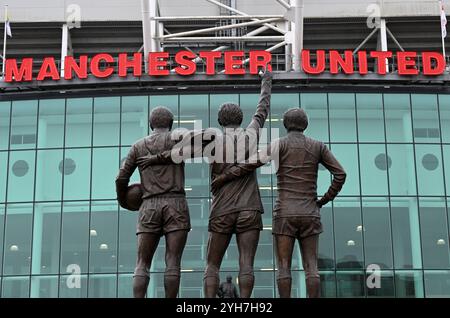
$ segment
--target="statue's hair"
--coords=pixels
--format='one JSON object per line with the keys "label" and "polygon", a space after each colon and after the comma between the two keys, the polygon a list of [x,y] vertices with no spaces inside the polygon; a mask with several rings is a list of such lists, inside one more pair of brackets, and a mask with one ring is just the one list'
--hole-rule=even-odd
{"label": "statue's hair", "polygon": [[243,113],[239,105],[238,105],[234,103],[225,103],[221,105],[221,106],[218,113],[218,121],[221,126],[226,127],[232,125],[239,126],[242,124],[243,118]]}
{"label": "statue's hair", "polygon": [[300,131],[302,132],[306,130],[308,126],[308,117],[306,113],[303,109],[297,108],[292,108],[285,112],[284,116],[283,117],[283,123],[285,127],[288,131]]}
{"label": "statue's hair", "polygon": [[157,128],[165,128],[172,129],[174,118],[174,117],[171,111],[165,107],[161,106],[159,106],[152,110],[151,114],[150,115],[150,121],[149,119],[151,129],[153,130]]}

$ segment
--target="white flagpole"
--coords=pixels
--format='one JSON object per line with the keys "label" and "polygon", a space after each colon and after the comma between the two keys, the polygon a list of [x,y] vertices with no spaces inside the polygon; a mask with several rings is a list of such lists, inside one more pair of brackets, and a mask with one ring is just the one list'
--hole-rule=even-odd
{"label": "white flagpole", "polygon": [[442,46],[444,59],[446,60],[446,52],[445,41],[444,32],[444,28],[446,28],[446,27],[442,22],[442,15],[445,14],[444,7],[444,1],[440,0],[442,1],[439,1],[440,9],[441,28],[441,32]]}
{"label": "white flagpole", "polygon": [[5,78],[5,74],[6,50],[7,32],[7,25],[8,9],[8,5],[5,5],[5,21],[4,32],[3,51],[3,56],[2,71],[2,75],[3,79]]}

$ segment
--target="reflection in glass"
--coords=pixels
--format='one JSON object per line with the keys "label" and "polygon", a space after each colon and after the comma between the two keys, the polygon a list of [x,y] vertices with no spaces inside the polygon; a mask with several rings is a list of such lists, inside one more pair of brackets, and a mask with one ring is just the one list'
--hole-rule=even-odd
{"label": "reflection in glass", "polygon": [[66,114],[66,124],[65,147],[77,147],[90,146],[92,137],[92,116],[93,98],[79,98],[77,99],[67,99]]}
{"label": "reflection in glass", "polygon": [[388,172],[389,174],[389,180],[390,194],[400,196],[417,195],[416,181],[415,160],[413,145],[399,144],[387,144],[387,154],[391,159],[392,165]]}
{"label": "reflection in glass", "polygon": [[37,113],[38,100],[28,100],[26,101],[13,101],[12,103],[11,124],[10,149],[32,149],[36,147]]}
{"label": "reflection in glass", "polygon": [[34,181],[35,159],[35,151],[14,151],[10,153],[9,164],[8,191],[8,195],[7,200],[10,202],[29,202],[33,200],[34,194]]}
{"label": "reflection in glass", "polygon": [[32,276],[31,279],[30,294],[30,298],[58,298],[58,276]]}
{"label": "reflection in glass", "polygon": [[[340,162],[347,174],[346,181],[340,193],[341,196],[346,195],[359,195],[360,193],[359,168],[359,164],[357,158],[358,158],[357,145],[349,144],[331,144],[331,150],[335,157]],[[327,180],[328,186],[325,186],[327,190],[329,185],[330,180]],[[319,193],[320,195],[323,193]]]}
{"label": "reflection in glass", "polygon": [[119,145],[120,117],[120,97],[103,97],[94,99],[94,110],[93,133],[93,146],[114,146]]}
{"label": "reflection in glass", "polygon": [[2,280],[2,289],[1,298],[30,298],[29,289],[29,277],[4,277]]}
{"label": "reflection in glass", "polygon": [[330,133],[331,138],[331,142],[353,142],[357,140],[356,129],[355,97],[354,94],[345,94],[340,93],[336,94],[328,94],[329,98]]}
{"label": "reflection in glass", "polygon": [[60,148],[63,146],[64,136],[64,126],[65,104],[65,99],[51,99],[47,100],[40,100],[39,106],[38,129],[38,148]]}
{"label": "reflection in glass", "polygon": [[115,186],[115,180],[119,167],[119,148],[99,148],[97,149],[93,149],[92,168],[92,199],[113,199],[116,197]]}
{"label": "reflection in glass", "polygon": [[413,139],[412,134],[412,124],[410,98],[410,94],[383,94],[384,102],[384,106],[386,122],[386,137],[388,142],[412,142]]}
{"label": "reflection in glass", "polygon": [[[59,169],[59,166],[63,158],[63,150],[39,150],[37,153],[36,172],[35,201],[57,201],[61,200],[62,190],[62,175]],[[47,185],[51,184],[51,186]]]}
{"label": "reflection in glass", "polygon": [[381,94],[356,94],[356,98],[358,119],[358,134],[360,142],[385,142],[384,127],[383,102]]}
{"label": "reflection in glass", "polygon": [[411,94],[412,112],[413,117],[414,139],[415,143],[440,143],[440,130],[439,115],[437,101],[437,95],[433,94]]}
{"label": "reflection in glass", "polygon": [[423,276],[422,271],[399,271],[397,270],[395,274],[395,278],[396,298],[421,298],[424,296],[423,283]]}
{"label": "reflection in glass", "polygon": [[444,195],[444,183],[441,146],[433,145],[415,145],[416,161],[416,166],[419,196],[440,196]]}
{"label": "reflection in glass", "polygon": [[113,298],[117,297],[116,293],[117,283],[117,275],[89,275],[88,298]]}
{"label": "reflection in glass", "polygon": [[122,97],[121,116],[121,145],[131,145],[135,142],[149,133],[148,110],[148,106],[149,100],[148,96],[126,96]]}
{"label": "reflection in glass", "polygon": [[432,298],[448,298],[450,293],[450,271],[446,270],[430,271],[425,270],[424,276],[425,292],[425,297]]}
{"label": "reflection in glass", "polygon": [[64,187],[63,200],[84,200],[89,199],[90,195],[90,191],[91,185],[90,186],[91,164],[91,149],[67,149],[65,152],[65,159],[71,159],[75,162],[76,166],[76,170],[72,174],[64,176]]}
{"label": "reflection in glass", "polygon": [[387,170],[389,166],[389,162],[384,145],[369,145],[363,144],[359,145],[359,149],[361,169],[361,181],[362,195],[388,195],[388,187]]}

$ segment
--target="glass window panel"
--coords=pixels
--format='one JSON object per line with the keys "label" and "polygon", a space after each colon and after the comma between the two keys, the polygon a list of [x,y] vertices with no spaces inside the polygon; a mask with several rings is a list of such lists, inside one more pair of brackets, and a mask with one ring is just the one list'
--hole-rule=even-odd
{"label": "glass window panel", "polygon": [[[2,273],[3,261],[3,251],[4,243],[3,245],[4,232],[5,212],[5,206],[4,204],[0,204],[0,277]],[[0,286],[1,284],[1,279],[0,281]]]}
{"label": "glass window panel", "polygon": [[444,195],[444,181],[442,163],[442,159],[441,146],[435,145],[416,145],[416,165],[418,184],[418,189],[419,195],[425,196],[427,195],[431,195],[435,196]]}
{"label": "glass window panel", "polygon": [[[331,150],[336,158],[341,164],[345,170],[347,174],[347,178],[340,195],[360,195],[359,172],[359,168],[357,158],[358,158],[357,145],[349,144],[348,145],[342,144],[331,144]],[[330,183],[329,179],[327,182]]]}
{"label": "glass window panel", "polygon": [[177,95],[168,95],[164,96],[150,96],[150,111],[159,106],[163,106],[169,109],[174,115],[174,119],[175,119],[173,127],[174,129],[180,126],[180,127],[184,127],[184,124],[180,124],[178,119],[179,109],[179,96]]}
{"label": "glass window panel", "polygon": [[450,298],[450,271],[425,271],[424,275],[425,293],[426,298]]}
{"label": "glass window panel", "polygon": [[101,98],[95,98],[94,101],[93,144],[95,146],[112,146],[119,145],[120,119],[120,97],[103,97]]}
{"label": "glass window panel", "polygon": [[32,276],[31,278],[30,297],[33,298],[58,298],[58,276]]}
{"label": "glass window panel", "polygon": [[411,96],[413,120],[414,136],[414,141],[422,143],[440,143],[440,132],[439,117],[437,101],[437,95],[433,94],[412,94]]}
{"label": "glass window panel", "polygon": [[115,179],[117,175],[119,167],[119,148],[100,148],[98,149],[93,149],[92,178],[92,199],[112,199],[116,197],[115,186]]}
{"label": "glass window panel", "polygon": [[390,220],[389,202],[387,198],[363,198],[362,203],[363,223],[354,230],[358,232],[362,232],[364,236],[364,242],[365,260],[366,266],[373,264],[377,265],[382,269],[388,269],[393,268],[391,231]]}
{"label": "glass window panel", "polygon": [[365,296],[365,283],[366,281],[364,273],[355,271],[351,271],[347,272],[337,272],[336,276],[337,284],[337,298],[359,298]]}
{"label": "glass window panel", "polygon": [[90,195],[91,181],[90,183],[91,167],[91,149],[67,149],[65,152],[65,160],[72,168],[64,176],[64,191],[63,196],[64,200],[76,200],[89,199]]}
{"label": "glass window panel", "polygon": [[356,129],[355,99],[354,94],[346,94],[338,93],[336,94],[329,94],[329,105],[330,127],[331,142],[354,142],[357,140]]}
{"label": "glass window panel", "polygon": [[[257,94],[241,94],[240,97],[240,106],[242,110],[244,115],[243,120],[242,127],[247,127],[250,123],[256,111],[256,107],[257,107],[260,96],[259,93]],[[270,126],[268,120],[269,122],[269,118],[265,123],[264,127],[267,128]],[[213,114],[217,111],[211,109],[211,114]]]}
{"label": "glass window panel", "polygon": [[362,223],[360,202],[359,198],[339,198],[334,201],[333,207],[334,211],[334,220],[335,242],[337,269],[349,269],[362,268],[364,267],[363,256],[363,241],[362,232],[355,231]]}
{"label": "glass window panel", "polygon": [[439,97],[440,121],[441,120],[442,141],[445,143],[450,143],[450,95],[444,95],[440,94]]}
{"label": "glass window panel", "polygon": [[356,94],[356,98],[358,119],[358,134],[360,142],[385,142],[384,123],[383,105],[382,94]]}
{"label": "glass window panel", "polygon": [[388,187],[387,170],[389,166],[389,160],[386,156],[385,145],[366,145],[362,144],[359,146],[359,150],[361,169],[361,179],[362,195],[388,195]]}
{"label": "glass window panel", "polygon": [[32,149],[36,147],[36,132],[37,118],[38,100],[30,100],[28,101],[13,101],[12,104],[11,136],[11,142],[10,149]]}
{"label": "glass window panel", "polygon": [[[203,270],[206,262],[206,256],[208,237],[209,202],[209,199],[188,199],[188,204],[190,212],[192,230],[188,233],[188,239],[183,254],[182,269],[188,271],[196,270],[201,271]],[[165,271],[165,266],[164,258],[165,256],[165,241],[161,240],[157,253],[158,255],[152,267],[152,271]]]}
{"label": "glass window panel", "polygon": [[318,262],[318,266],[320,270],[330,269],[334,269],[335,265],[334,240],[333,221],[333,217],[331,205],[328,207],[323,207],[321,210],[321,220],[323,228],[323,232],[320,236],[319,249]]}
{"label": "glass window panel", "polygon": [[82,274],[79,278],[79,289],[77,287],[74,275],[65,275],[60,277],[59,284],[59,298],[87,298],[87,276]]}
{"label": "glass window panel", "polygon": [[450,260],[447,223],[446,203],[444,198],[422,198],[419,200],[420,214],[420,220],[421,236],[423,259],[423,267],[426,269],[445,269],[450,268]]}
{"label": "glass window panel", "polygon": [[[276,130],[272,135],[272,140],[286,135],[286,130],[283,124],[283,116],[286,111],[292,108],[300,108],[300,103],[299,94],[272,94],[271,101],[271,115],[270,119],[271,124],[271,128]],[[269,125],[266,123],[265,127],[269,128]]]}
{"label": "glass window panel", "polygon": [[10,124],[10,120],[11,102],[0,102],[0,137],[1,135],[0,142],[0,150],[4,150],[8,149],[9,143]]}
{"label": "glass window panel", "polygon": [[[131,148],[132,147],[121,147],[120,150],[120,164],[119,168],[122,166],[128,155]],[[140,183],[140,178],[139,169],[137,168],[130,179],[130,184],[136,183]],[[114,175],[118,174],[118,169],[114,174]]]}
{"label": "glass window panel", "polygon": [[117,275],[90,275],[89,279],[88,298],[116,298],[117,279]]}
{"label": "glass window panel", "polygon": [[61,252],[61,273],[73,273],[68,266],[71,265],[77,265],[82,273],[88,273],[88,256],[89,236],[94,237],[97,233],[89,230],[89,202],[63,202],[62,227]]}
{"label": "glass window panel", "polygon": [[121,298],[133,298],[133,274],[123,274],[118,276],[118,297]]}
{"label": "glass window panel", "polygon": [[[192,272],[188,273],[182,273],[180,282],[179,297],[182,298],[200,298],[204,297],[203,292],[203,279],[202,272]],[[231,273],[234,279],[233,280],[234,284],[236,284],[235,279],[235,273]],[[154,287],[152,291],[153,293],[155,288]],[[158,289],[162,287],[160,285]],[[150,297],[150,295],[147,296]]]}
{"label": "glass window panel", "polygon": [[412,142],[412,125],[410,103],[410,94],[384,94],[384,103],[386,127],[386,137],[388,142]]}
{"label": "glass window panel", "polygon": [[66,147],[77,147],[90,146],[92,137],[92,118],[93,98],[80,98],[78,99],[67,99],[66,122],[66,130],[65,143]]}
{"label": "glass window panel", "polygon": [[[443,145],[442,148],[443,149],[444,165],[445,176],[446,192],[447,196],[449,196],[450,194],[450,145]],[[0,157],[1,159],[1,154]]]}
{"label": "glass window panel", "polygon": [[412,197],[398,198],[391,198],[392,239],[393,240],[394,258],[394,267],[397,269],[420,269],[422,266],[419,219],[418,206],[417,198]]}
{"label": "glass window panel", "polygon": [[111,273],[117,271],[117,253],[118,217],[118,206],[116,201],[104,201],[100,202],[91,202],[91,232],[95,231],[96,235],[91,235],[90,242],[90,256],[89,261],[90,273]]}
{"label": "glass window panel", "polygon": [[[377,273],[379,278],[373,278],[374,272],[370,271],[369,270],[366,274],[366,284],[367,292],[366,290],[367,297],[372,298],[391,298],[395,297],[395,288],[394,277],[393,272],[389,271],[381,271]],[[376,286],[369,286],[368,282],[375,283],[375,279],[379,279],[379,288]]]}
{"label": "glass window panel", "polygon": [[395,278],[396,298],[424,298],[423,280],[423,276],[422,271],[395,271]]}
{"label": "glass window panel", "polygon": [[319,140],[323,142],[329,142],[328,115],[328,105],[327,94],[323,93],[318,93],[316,94],[301,94],[301,100],[302,108],[307,112],[308,116],[309,123],[308,128],[306,131],[306,135]]}
{"label": "glass window panel", "polygon": [[334,271],[325,272],[320,272],[320,277],[321,297],[324,298],[336,298],[336,276]]}
{"label": "glass window panel", "polygon": [[387,144],[387,150],[388,158],[386,163],[391,163],[391,167],[389,169],[389,178],[390,194],[404,196],[413,195],[417,195],[416,179],[415,164],[414,166],[415,161],[413,145],[397,144]]}
{"label": "glass window panel", "polygon": [[2,298],[29,298],[29,277],[4,277],[2,281]]}
{"label": "glass window panel", "polygon": [[148,134],[149,132],[148,112],[149,102],[148,96],[128,96],[122,97],[121,120],[121,145],[131,145]]}
{"label": "glass window panel", "polygon": [[[147,291],[146,297],[151,299],[156,298],[164,298],[165,296],[164,283],[164,273],[152,273],[150,276],[150,280]],[[181,279],[182,280],[185,275],[182,274]]]}
{"label": "glass window panel", "polygon": [[40,100],[39,106],[38,141],[38,148],[60,148],[63,146],[64,134],[64,126],[65,104],[65,99],[51,99],[47,100]]}
{"label": "glass window panel", "polygon": [[[208,105],[209,105],[208,95],[180,95],[180,126],[190,130],[200,130],[209,127]],[[185,189],[188,197],[194,197],[209,196],[209,167],[202,157],[187,161],[185,168]]]}
{"label": "glass window panel", "polygon": [[225,103],[234,103],[239,104],[239,95],[237,94],[211,94],[210,97],[210,125],[211,127],[220,128],[220,126],[218,122],[218,112],[221,105]]}
{"label": "glass window panel", "polygon": [[45,203],[35,204],[34,210],[33,227],[32,268],[32,274],[58,274],[60,261],[59,262],[60,248],[61,203]]}
{"label": "glass window panel", "polygon": [[[52,201],[61,200],[62,190],[62,172],[70,170],[69,166],[63,168],[63,150],[39,150],[37,153],[36,174],[35,201]],[[46,186],[50,184],[52,186]]]}
{"label": "glass window panel", "polygon": [[31,255],[32,226],[33,212],[33,204],[7,204],[6,225],[4,246],[3,275],[27,275],[30,273]]}
{"label": "glass window panel", "polygon": [[[251,297],[254,298],[275,298],[275,292],[273,287],[273,283],[275,278],[275,271],[257,271],[254,273],[255,277],[255,283]],[[238,272],[233,274],[234,280],[238,276]],[[225,274],[222,281],[225,281],[226,276]]]}
{"label": "glass window panel", "polygon": [[[118,260],[118,268],[119,272],[134,272],[136,262],[137,252],[137,245],[136,226],[138,215],[139,214],[120,208],[119,217],[119,237]],[[119,287],[119,298],[120,296],[120,285]],[[119,286],[120,284],[120,276],[119,278]]]}
{"label": "glass window panel", "polygon": [[7,201],[12,202],[27,202],[33,200],[34,189],[35,151],[14,151],[10,153],[9,164],[8,191],[8,196]]}
{"label": "glass window panel", "polygon": [[8,153],[6,152],[0,152],[0,171],[2,171],[2,173],[0,176],[0,202],[5,202],[6,200],[6,186],[8,171]]}

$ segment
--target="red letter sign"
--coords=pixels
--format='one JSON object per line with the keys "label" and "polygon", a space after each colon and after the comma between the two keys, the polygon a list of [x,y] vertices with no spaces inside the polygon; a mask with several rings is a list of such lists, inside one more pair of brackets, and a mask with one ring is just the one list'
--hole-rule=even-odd
{"label": "red letter sign", "polygon": [[154,76],[165,76],[170,74],[169,70],[162,68],[167,67],[167,60],[169,57],[169,53],[167,52],[151,52],[153,53],[149,53],[149,75]]}
{"label": "red letter sign", "polygon": [[204,59],[206,60],[206,74],[209,75],[215,75],[215,59],[219,58],[223,55],[222,54],[221,52],[212,51],[210,52],[200,52],[199,56]]}
{"label": "red letter sign", "polygon": [[330,72],[333,74],[337,74],[339,71],[339,66],[340,66],[345,74],[353,74],[354,72],[353,54],[352,51],[345,51],[344,56],[345,54],[345,60],[343,59],[338,51],[329,51],[330,61]]}
{"label": "red letter sign", "polygon": [[268,65],[268,69],[271,73],[272,71],[272,66],[270,63],[272,59],[272,56],[270,52],[264,51],[250,51],[250,62],[249,60],[250,66],[250,73],[253,74],[258,74],[259,70],[260,67],[264,69],[266,65]]}
{"label": "red letter sign", "polygon": [[123,54],[119,54],[119,76],[122,77],[126,77],[127,75],[127,69],[129,68],[133,68],[133,74],[136,78],[142,76],[142,53],[134,53],[132,60],[128,60],[128,56],[127,53],[121,53]]}
{"label": "red letter sign", "polygon": [[371,57],[377,59],[377,70],[378,74],[383,75],[387,74],[386,73],[386,59],[392,57],[392,52],[388,51],[374,51],[372,52],[371,53]]}
{"label": "red letter sign", "polygon": [[175,59],[176,63],[180,64],[179,65],[179,66],[175,68],[176,73],[183,76],[193,75],[196,71],[196,63],[192,60],[197,57],[193,52],[185,51],[181,51],[176,54]]}
{"label": "red letter sign", "polygon": [[60,78],[57,67],[56,68],[55,59],[52,57],[46,57],[48,58],[44,58],[44,59],[37,77],[37,81],[42,81],[48,77],[52,79],[53,80],[59,80]]}
{"label": "red letter sign", "polygon": [[[437,52],[424,52],[422,53],[422,57],[423,69],[424,75],[431,76],[441,75],[444,73],[446,65],[445,59],[444,59],[443,55]],[[433,66],[432,60],[435,60],[435,65]]]}
{"label": "red letter sign", "polygon": [[230,75],[244,75],[245,73],[245,69],[238,66],[243,66],[243,61],[242,59],[238,60],[234,58],[239,57],[244,57],[244,52],[242,51],[230,51],[224,53],[225,65],[225,74]]}
{"label": "red letter sign", "polygon": [[325,70],[325,51],[323,50],[319,50],[316,52],[317,58],[317,63],[316,67],[311,66],[311,60],[310,51],[308,50],[303,50],[302,53],[302,67],[305,73],[310,74],[319,74],[324,72]]}
{"label": "red letter sign", "polygon": [[397,54],[398,74],[401,75],[418,75],[419,71],[416,66],[416,62],[415,60],[417,56],[417,52],[398,52]]}
{"label": "red letter sign", "polygon": [[83,55],[79,57],[80,63],[78,66],[73,56],[68,56],[65,58],[64,77],[67,80],[71,80],[73,77],[73,72],[75,72],[76,76],[81,79],[85,79],[89,76],[87,75],[88,57]]}
{"label": "red letter sign", "polygon": [[16,59],[6,59],[5,70],[5,82],[12,82],[13,80],[17,82],[28,81],[32,81],[32,76],[33,58],[24,58],[21,63],[20,70],[18,68]]}
{"label": "red letter sign", "polygon": [[105,78],[111,76],[114,71],[112,67],[107,67],[103,70],[100,70],[100,69],[99,65],[102,60],[106,62],[107,63],[113,63],[114,61],[113,57],[109,54],[106,54],[102,53],[97,55],[92,58],[90,67],[91,69],[91,73],[96,77],[101,78]]}

